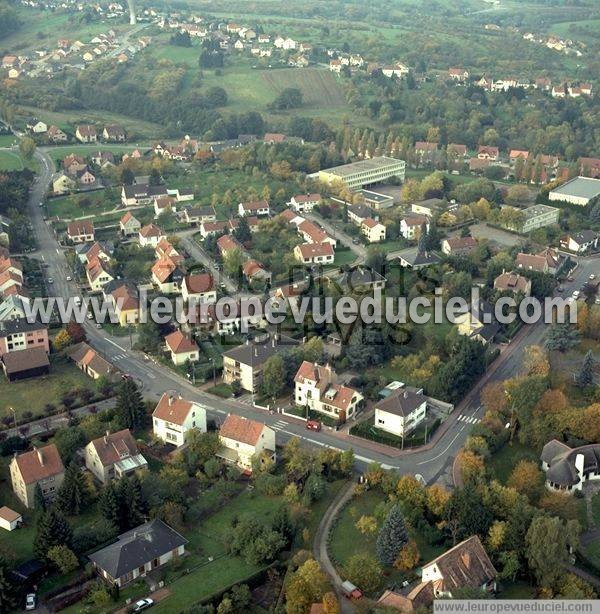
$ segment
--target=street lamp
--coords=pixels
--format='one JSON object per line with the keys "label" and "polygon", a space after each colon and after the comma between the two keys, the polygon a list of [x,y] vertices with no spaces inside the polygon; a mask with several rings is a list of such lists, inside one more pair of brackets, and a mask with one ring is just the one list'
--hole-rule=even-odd
{"label": "street lamp", "polygon": [[11,405],[8,409],[12,412],[13,415],[14,427],[16,430],[17,428],[16,412],[15,410]]}
{"label": "street lamp", "polygon": [[209,357],[209,362],[211,363],[213,372],[213,386],[216,386],[216,366],[215,361],[213,357]]}

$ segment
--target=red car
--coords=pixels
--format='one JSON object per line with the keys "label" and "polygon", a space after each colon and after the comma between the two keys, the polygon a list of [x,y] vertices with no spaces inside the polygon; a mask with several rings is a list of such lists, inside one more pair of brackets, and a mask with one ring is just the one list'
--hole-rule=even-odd
{"label": "red car", "polygon": [[321,430],[321,424],[319,421],[313,420],[308,420],[306,424],[306,429],[309,430],[317,431],[317,432]]}

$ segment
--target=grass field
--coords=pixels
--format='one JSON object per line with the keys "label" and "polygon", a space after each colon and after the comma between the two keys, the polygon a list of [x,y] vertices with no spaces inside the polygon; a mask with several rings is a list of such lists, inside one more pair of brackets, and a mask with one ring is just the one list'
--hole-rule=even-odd
{"label": "grass field", "polygon": [[487,463],[494,473],[496,478],[502,483],[505,484],[512,471],[518,462],[522,460],[532,460],[537,463],[539,459],[535,451],[515,441],[511,444],[507,444],[497,452],[493,454]]}
{"label": "grass field", "polygon": [[[49,217],[57,217],[67,219],[91,215],[96,215],[113,209],[119,204],[118,195],[112,200],[106,198],[104,189],[92,192],[59,197],[48,200],[46,206]],[[81,205],[82,202],[90,204]]]}
{"label": "grass field", "polygon": [[24,166],[24,162],[18,152],[14,151],[0,151],[0,170],[6,171],[23,170]]}
{"label": "grass field", "polygon": [[18,141],[17,137],[14,137],[16,136],[9,134],[5,134],[7,135],[0,135],[0,148],[6,147],[10,147],[17,143]]}
{"label": "grass field", "polygon": [[61,402],[61,396],[65,393],[78,389],[85,388],[93,390],[92,380],[84,374],[71,363],[65,364],[52,363],[49,375],[36,378],[33,385],[31,380],[25,380],[9,383],[3,375],[0,378],[0,398],[2,402],[0,410],[0,419],[11,415],[10,406],[14,409],[18,420],[26,410],[36,415],[41,415],[45,405],[49,403],[59,406]]}
{"label": "grass field", "polygon": [[48,149],[48,153],[53,160],[59,161],[70,154],[78,155],[83,157],[87,157],[99,150],[108,151],[114,154],[117,159],[125,153],[131,152],[138,148],[134,145],[120,145],[99,143],[88,145],[64,145],[52,147]]}

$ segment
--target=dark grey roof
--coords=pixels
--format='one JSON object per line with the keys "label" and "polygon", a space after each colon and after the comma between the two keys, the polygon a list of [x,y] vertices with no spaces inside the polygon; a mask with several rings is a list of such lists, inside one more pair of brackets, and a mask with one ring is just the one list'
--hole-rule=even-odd
{"label": "dark grey roof", "polygon": [[127,287],[132,295],[138,296],[138,289],[136,284],[128,280],[122,279],[114,279],[109,282],[103,286],[102,290],[104,295],[107,296],[113,292],[117,289],[123,286]]}
{"label": "dark grey roof", "polygon": [[376,409],[397,415],[405,417],[419,407],[426,399],[422,394],[418,394],[410,390],[403,388],[399,388],[391,393],[384,399],[376,404]]}
{"label": "dark grey roof", "polygon": [[477,334],[483,339],[487,342],[492,341],[500,329],[500,325],[496,323],[491,323],[489,324],[485,324],[481,330]]}
{"label": "dark grey roof", "polygon": [[10,335],[18,333],[30,332],[38,330],[42,330],[48,328],[43,323],[35,321],[31,322],[26,318],[19,318],[17,319],[9,320],[0,322],[0,337],[4,337]]}
{"label": "dark grey roof", "polygon": [[414,248],[414,250],[403,255],[399,257],[406,262],[412,267],[419,266],[423,266],[437,264],[440,262],[440,257],[434,252],[422,252],[417,249],[419,248]]}
{"label": "dark grey roof", "polygon": [[163,196],[167,196],[167,188],[163,185],[134,184],[135,185],[127,185],[123,186],[124,192],[126,198],[143,198]]}
{"label": "dark grey roof", "polygon": [[112,578],[116,579],[157,558],[187,543],[186,539],[159,519],[154,519],[119,536],[118,541],[90,555],[89,559],[99,567],[108,573]]}
{"label": "dark grey roof", "polygon": [[579,244],[582,244],[594,242],[598,238],[598,234],[591,230],[584,230],[582,231],[571,235],[574,240]]}
{"label": "dark grey roof", "polygon": [[365,219],[369,217],[374,217],[374,214],[371,208],[365,205],[361,204],[356,204],[348,206],[348,212],[350,212],[354,215],[359,217]]}
{"label": "dark grey roof", "polygon": [[386,281],[383,276],[373,269],[359,265],[343,273],[337,280],[339,284],[345,288],[355,288],[363,286],[368,286],[379,282]]}
{"label": "dark grey roof", "polygon": [[216,214],[214,208],[211,206],[197,206],[193,207],[187,207],[186,211],[189,217],[198,217],[215,216]]}
{"label": "dark grey roof", "polygon": [[[541,459],[549,465],[546,475],[547,480],[557,485],[564,486],[572,486],[576,484],[580,481],[580,477],[575,466],[576,459],[579,455],[583,455],[584,459],[583,471],[584,475],[600,472],[600,444],[591,444],[578,447],[573,449],[566,445],[556,440],[551,440],[543,449]],[[551,457],[552,453],[556,453],[554,457]]]}
{"label": "dark grey roof", "polygon": [[231,349],[223,353],[223,357],[227,357],[246,365],[259,366],[266,362],[270,357],[294,347],[299,344],[297,341],[289,337],[280,334],[278,337],[272,336],[261,342],[257,341],[249,342]]}

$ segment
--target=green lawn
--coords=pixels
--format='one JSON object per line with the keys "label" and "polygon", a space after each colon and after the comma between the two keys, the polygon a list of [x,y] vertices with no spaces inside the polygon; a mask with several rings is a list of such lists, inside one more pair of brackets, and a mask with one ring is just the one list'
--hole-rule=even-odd
{"label": "green lawn", "polygon": [[600,494],[595,494],[592,498],[591,502],[592,506],[592,512],[593,518],[595,525],[600,526]]}
{"label": "green lawn", "polygon": [[0,170],[5,171],[23,170],[24,167],[23,160],[18,152],[14,151],[0,151]]}
{"label": "green lawn", "polygon": [[507,444],[497,452],[493,454],[487,462],[488,467],[491,468],[495,476],[501,483],[505,484],[512,471],[518,462],[522,460],[531,460],[537,463],[539,460],[539,455],[533,450],[515,441],[511,444]]}
{"label": "green lawn", "polygon": [[351,264],[356,260],[358,256],[350,249],[336,249],[335,253],[335,257],[333,265],[338,267]]}
{"label": "green lawn", "polygon": [[24,411],[30,411],[36,416],[42,417],[44,405],[51,403],[58,407],[61,403],[61,396],[65,393],[77,389],[86,388],[93,391],[94,387],[92,380],[75,367],[73,363],[61,364],[51,363],[50,375],[9,383],[4,376],[0,376],[0,419],[12,414],[8,407],[14,408],[18,421],[22,416]]}
{"label": "green lawn", "polygon": [[[113,198],[108,198],[105,189],[96,191],[65,196],[49,199],[46,204],[48,217],[54,217],[70,219],[85,216],[96,215],[115,209],[119,204],[119,197],[118,192],[113,191]],[[120,213],[119,218],[123,215]]]}
{"label": "green lawn", "polygon": [[[81,156],[86,158],[98,150],[107,151],[112,152],[117,160],[125,153],[129,153],[138,148],[134,145],[125,145],[101,143],[86,145],[62,145],[49,148],[48,153],[52,159],[59,162],[67,156],[73,154]],[[142,146],[140,149],[144,149]]]}
{"label": "green lawn", "polygon": [[4,135],[0,135],[0,147],[10,147],[17,143],[18,141],[17,137],[11,134],[8,134]]}

